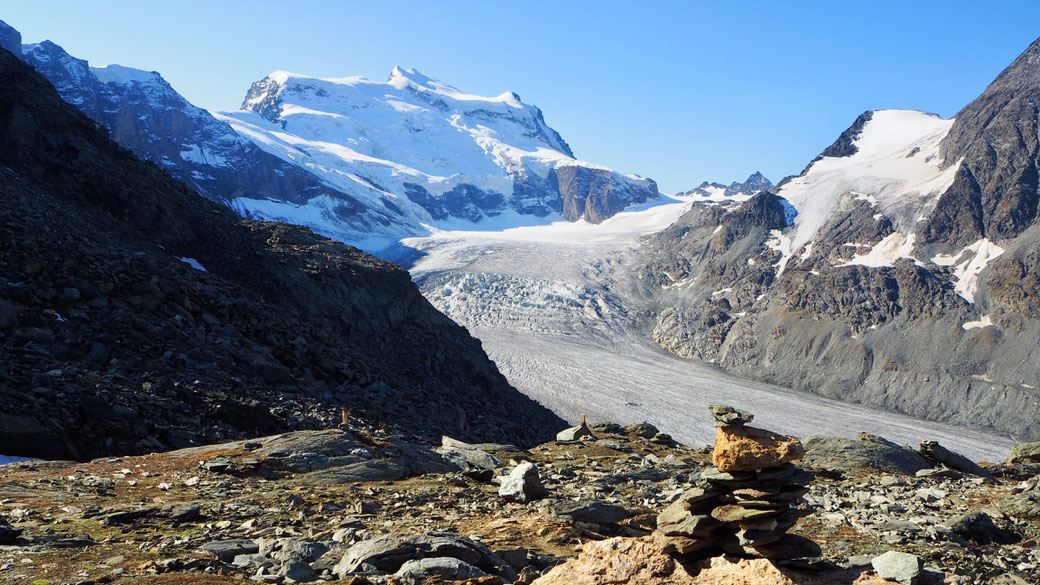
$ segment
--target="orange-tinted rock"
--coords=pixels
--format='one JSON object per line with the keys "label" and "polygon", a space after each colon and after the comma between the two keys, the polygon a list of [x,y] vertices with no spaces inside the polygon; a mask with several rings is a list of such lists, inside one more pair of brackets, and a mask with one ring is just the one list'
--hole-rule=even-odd
{"label": "orange-tinted rock", "polygon": [[619,538],[587,543],[578,558],[557,566],[545,575],[534,581],[532,585],[619,585],[628,584],[651,585],[894,585],[894,582],[884,580],[871,573],[856,571],[817,572],[810,575],[780,568],[767,559],[746,559],[731,561],[723,557],[716,557],[690,568],[693,574],[669,556],[660,552],[645,538]]}
{"label": "orange-tinted rock", "polygon": [[646,538],[637,539],[616,537],[606,540],[587,543],[577,559],[559,565],[535,581],[533,585],[617,585],[629,583],[647,585],[693,585],[694,581],[690,574],[670,556],[661,552]]}
{"label": "orange-tinted rock", "polygon": [[719,428],[716,435],[713,457],[713,463],[720,470],[724,472],[755,470],[780,466],[784,463],[801,459],[804,454],[804,449],[798,439],[758,428],[744,426]]}

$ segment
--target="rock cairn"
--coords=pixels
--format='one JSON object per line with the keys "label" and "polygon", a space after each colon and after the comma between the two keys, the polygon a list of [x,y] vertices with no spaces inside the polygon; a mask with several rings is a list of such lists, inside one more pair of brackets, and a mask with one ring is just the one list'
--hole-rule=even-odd
{"label": "rock cairn", "polygon": [[665,553],[685,557],[712,557],[720,551],[733,555],[783,560],[819,556],[820,548],[812,540],[786,532],[807,512],[795,506],[806,492],[813,475],[791,464],[805,453],[798,439],[747,426],[754,416],[723,406],[710,406],[718,429],[713,454],[714,466],[693,474],[694,488],[688,490],[659,515],[653,540]]}

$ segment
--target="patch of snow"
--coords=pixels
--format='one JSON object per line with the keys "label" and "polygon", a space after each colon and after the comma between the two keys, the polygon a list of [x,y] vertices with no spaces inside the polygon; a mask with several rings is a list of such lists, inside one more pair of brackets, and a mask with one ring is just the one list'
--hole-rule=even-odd
{"label": "patch of snow", "polygon": [[[811,164],[805,175],[792,179],[777,192],[799,211],[793,222],[792,248],[797,249],[814,238],[836,208],[841,196],[851,192],[859,198],[875,202],[880,212],[892,219],[899,231],[910,234],[923,206],[934,205],[935,199],[951,185],[960,162],[943,169],[938,147],[954,122],[918,111],[900,110],[879,110],[865,125],[855,143],[858,151],[850,157],[824,157]],[[917,156],[907,158],[907,153],[919,148]]]}
{"label": "patch of snow", "polygon": [[229,163],[225,158],[213,152],[209,149],[195,144],[182,145],[180,156],[183,160],[216,167],[228,167]]}
{"label": "patch of snow", "polygon": [[140,70],[115,64],[111,64],[103,67],[91,67],[90,70],[98,79],[104,83],[112,83],[126,85],[134,83],[149,83],[157,80],[160,76],[157,72]]}
{"label": "patch of snow", "polygon": [[955,289],[959,295],[974,304],[974,297],[978,288],[978,276],[991,261],[1003,254],[1004,249],[985,238],[982,238],[953,255],[938,255],[932,258],[932,262],[938,265],[954,267]]}
{"label": "patch of snow", "polygon": [[786,235],[779,230],[773,230],[769,233],[774,237],[766,242],[766,246],[781,253],[781,257],[775,265],[777,272],[776,276],[779,277],[784,271],[787,264],[793,255],[792,248],[792,240]]}
{"label": "patch of snow", "polygon": [[712,292],[712,296],[717,296],[729,293],[733,291],[733,289],[731,288],[725,288]]}
{"label": "patch of snow", "polygon": [[195,269],[203,272],[207,272],[206,270],[196,259],[187,257],[181,257],[180,260]]}
{"label": "patch of snow", "polygon": [[897,231],[884,238],[874,246],[865,254],[858,254],[848,261],[837,264],[838,267],[857,265],[872,267],[887,267],[894,266],[895,260],[902,258],[911,258],[915,237],[912,233],[908,238]]}
{"label": "patch of snow", "polygon": [[969,330],[986,327],[993,326],[991,315],[985,315],[981,319],[974,321],[966,322],[961,326],[965,330]]}
{"label": "patch of snow", "polygon": [[35,460],[32,458],[0,455],[0,465],[5,465],[7,464]]}

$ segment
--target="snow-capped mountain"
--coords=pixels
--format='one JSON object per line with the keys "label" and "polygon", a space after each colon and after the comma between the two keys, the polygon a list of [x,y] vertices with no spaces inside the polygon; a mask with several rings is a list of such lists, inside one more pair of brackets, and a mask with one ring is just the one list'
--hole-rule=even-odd
{"label": "snow-capped mountain", "polygon": [[353,217],[362,206],[348,194],[339,191],[303,170],[261,150],[206,111],[189,103],[158,73],[119,66],[91,67],[86,61],[73,57],[57,44],[45,41],[21,46],[21,56],[54,84],[64,99],[107,128],[114,139],[143,158],[160,165],[174,176],[213,200],[227,204],[237,197],[272,198],[298,205],[320,197],[337,201],[330,211],[351,219],[345,221],[353,231],[363,232],[390,224],[400,225],[405,221],[393,212],[371,213],[362,218]]}
{"label": "snow-capped mountain", "polygon": [[379,251],[402,237],[427,234],[439,228],[502,227],[562,219],[598,222],[633,204],[658,196],[655,182],[577,160],[562,137],[545,123],[540,109],[523,103],[514,92],[490,97],[472,96],[417,72],[396,68],[385,84],[358,78],[323,80],[277,72],[251,86],[241,111],[214,114],[188,103],[159,73],[114,65],[93,67],[49,41],[22,46],[19,32],[0,21],[0,42],[53,82],[63,98],[107,128],[114,139],[143,158],[156,163],[205,196],[228,205],[247,217],[295,223],[371,251]]}
{"label": "snow-capped mountain", "polygon": [[741,202],[760,191],[774,187],[773,183],[760,172],[756,171],[743,182],[734,181],[729,186],[716,182],[703,181],[697,188],[677,194],[678,197],[699,199],[704,201],[719,202]]}
{"label": "snow-capped mountain", "polygon": [[979,96],[952,119],[904,109],[866,112],[799,175],[736,206],[699,205],[652,239],[653,255],[641,277],[656,288],[665,310],[659,314],[653,335],[660,345],[680,355],[712,360],[728,369],[779,384],[899,410],[919,416],[990,427],[1034,438],[1040,438],[1039,363],[1033,357],[1040,328],[1040,229],[1038,224],[1040,133],[1035,104],[1040,101],[1040,43],[1035,42]]}
{"label": "snow-capped mountain", "polygon": [[[597,223],[630,205],[658,196],[655,182],[576,160],[565,140],[545,123],[541,111],[510,91],[494,97],[473,96],[417,71],[397,67],[384,83],[361,78],[321,79],[282,72],[274,73],[252,85],[240,110],[218,115],[239,133],[271,153],[310,172],[371,207],[390,207],[418,224],[439,227],[492,226],[513,225],[551,216]],[[301,223],[325,232],[338,230],[335,219],[319,213],[328,202],[316,198],[302,208],[283,201],[242,196],[235,199],[232,206],[250,216]]]}

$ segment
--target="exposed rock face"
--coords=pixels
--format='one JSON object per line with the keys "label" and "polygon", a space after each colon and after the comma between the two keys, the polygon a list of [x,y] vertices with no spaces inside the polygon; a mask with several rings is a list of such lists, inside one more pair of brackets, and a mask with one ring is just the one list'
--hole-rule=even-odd
{"label": "exposed rock face", "polygon": [[0,48],[8,51],[16,55],[21,55],[22,50],[21,45],[21,37],[20,32],[0,20]]}
{"label": "exposed rock face", "polygon": [[946,164],[951,165],[963,159],[962,168],[970,174],[978,188],[963,191],[976,202],[972,219],[980,221],[986,236],[995,241],[1013,238],[1035,223],[1038,203],[1038,165],[1040,161],[1040,143],[1037,139],[1040,123],[1037,118],[1035,105],[1040,98],[1040,39],[1034,43],[994,80],[979,97],[957,113],[955,123],[941,145]]}
{"label": "exposed rock face", "polygon": [[84,459],[115,452],[146,452],[303,426],[335,425],[342,404],[358,414],[435,439],[447,428],[466,438],[525,442],[550,437],[563,422],[508,386],[473,338],[426,302],[403,269],[297,227],[242,220],[227,208],[211,202],[109,140],[97,124],[61,100],[51,85],[30,67],[6,51],[0,52],[0,219],[0,328],[3,332],[0,397],[5,423],[0,429],[0,453]]}
{"label": "exposed rock face", "polygon": [[[1040,98],[1040,43],[1035,43],[952,121],[918,112],[878,111],[864,114],[799,175],[738,205],[697,204],[671,227],[649,238],[652,255],[639,279],[661,304],[652,335],[660,346],[680,356],[711,361],[730,371],[772,383],[933,419],[993,429],[1029,439],[1040,438],[1040,412],[1033,381],[1040,379],[1040,363],[1031,358],[1040,326],[1040,227],[1037,223],[1039,134],[1034,105]],[[905,129],[913,135],[909,141],[894,137]],[[793,204],[796,216],[782,214]]]}

